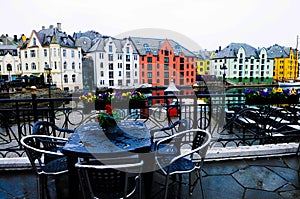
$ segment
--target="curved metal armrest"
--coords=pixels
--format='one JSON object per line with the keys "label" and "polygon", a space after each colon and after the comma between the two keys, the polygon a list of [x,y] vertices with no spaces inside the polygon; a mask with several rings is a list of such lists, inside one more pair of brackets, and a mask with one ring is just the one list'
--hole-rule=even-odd
{"label": "curved metal armrest", "polygon": [[[194,149],[188,150],[186,150],[179,155],[175,156],[171,159],[170,164],[174,163],[175,161],[179,159],[195,153],[206,147],[207,147],[211,140],[211,135],[207,131],[200,129],[191,129],[189,130],[183,131],[178,133],[162,139],[158,141],[155,147],[155,152],[156,154],[159,153],[159,145],[162,144],[172,141],[174,139],[180,139],[182,138],[187,134],[191,132],[200,131],[205,133],[207,137],[204,143],[200,146]],[[180,150],[179,148],[178,150]]]}
{"label": "curved metal armrest", "polygon": [[34,123],[33,127],[32,134],[37,135],[38,135],[39,130],[41,126],[46,126],[51,127],[56,130],[62,132],[70,133],[74,133],[74,130],[65,128],[61,128],[57,126],[51,122],[45,121],[38,121]]}
{"label": "curved metal armrest", "polygon": [[[43,135],[28,135],[26,136],[21,138],[21,144],[26,148],[35,151],[39,153],[50,154],[48,155],[64,156],[64,154],[59,151],[56,152],[42,149],[31,146],[26,143],[26,140],[31,139],[38,139],[39,141],[40,142],[55,143],[59,142],[60,143],[66,142],[69,139],[65,138],[57,137],[53,136]],[[53,141],[53,142],[50,141],[54,140]],[[49,140],[50,139],[52,140]]]}

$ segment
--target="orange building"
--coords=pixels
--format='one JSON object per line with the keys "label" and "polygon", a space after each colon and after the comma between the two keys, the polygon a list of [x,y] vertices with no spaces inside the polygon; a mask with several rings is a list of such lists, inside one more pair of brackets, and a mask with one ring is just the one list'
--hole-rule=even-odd
{"label": "orange building", "polygon": [[129,38],[132,40],[139,54],[140,64],[139,62],[140,70],[140,84],[152,84],[153,87],[158,86],[168,86],[172,78],[176,86],[189,86],[193,85],[196,81],[196,55],[176,42],[172,40],[166,39],[146,38],[136,37]]}

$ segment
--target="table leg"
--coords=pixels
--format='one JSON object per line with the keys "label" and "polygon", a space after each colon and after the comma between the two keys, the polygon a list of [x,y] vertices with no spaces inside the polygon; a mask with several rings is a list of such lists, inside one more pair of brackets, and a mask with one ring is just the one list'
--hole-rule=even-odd
{"label": "table leg", "polygon": [[79,180],[76,168],[75,169],[75,165],[77,162],[77,158],[75,157],[69,157],[68,155],[67,160],[68,172],[69,182],[68,186],[69,190],[69,198],[71,199],[82,198],[82,196],[79,191]]}

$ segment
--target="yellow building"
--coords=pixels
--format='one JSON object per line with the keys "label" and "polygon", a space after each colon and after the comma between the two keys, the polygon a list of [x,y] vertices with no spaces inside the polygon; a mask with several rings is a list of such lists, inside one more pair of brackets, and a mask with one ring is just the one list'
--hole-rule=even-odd
{"label": "yellow building", "polygon": [[273,78],[274,81],[278,81],[280,82],[284,81],[293,80],[299,77],[298,60],[298,54],[297,50],[290,47],[283,47],[276,44],[275,44],[268,49],[268,54],[274,59]]}
{"label": "yellow building", "polygon": [[213,52],[208,51],[204,50],[206,51],[198,51],[200,52],[195,54],[197,54],[196,67],[197,65],[197,74],[204,75],[208,75],[210,74],[209,70],[210,72],[210,59],[213,54]]}

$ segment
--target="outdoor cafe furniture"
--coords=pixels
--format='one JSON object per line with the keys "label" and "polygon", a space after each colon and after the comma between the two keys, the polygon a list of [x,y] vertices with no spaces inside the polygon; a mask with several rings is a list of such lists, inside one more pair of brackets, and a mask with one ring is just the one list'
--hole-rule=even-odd
{"label": "outdoor cafe furniture", "polygon": [[[65,143],[68,139],[63,138],[45,135],[28,135],[21,138],[21,143],[24,148],[32,166],[34,170],[38,177],[38,197],[41,199],[48,198],[47,176],[59,177],[59,175],[64,174],[68,172],[66,158],[62,153],[58,151],[54,151],[53,148],[56,144],[61,145]],[[47,156],[50,157],[51,155],[51,160],[46,158]]]}
{"label": "outdoor cafe furniture", "polygon": [[[104,160],[114,158],[129,156],[140,153],[146,153],[150,151],[151,145],[151,137],[149,131],[143,122],[128,120],[130,121],[121,121],[116,127],[111,129],[108,131],[103,130],[97,122],[90,122],[80,125],[69,138],[65,146],[63,147],[62,152],[67,156],[67,160],[69,172],[69,187],[72,199],[73,198],[79,197],[78,192],[79,181],[75,165],[78,161],[78,158],[86,160],[93,159]],[[146,186],[151,187],[151,184]]]}
{"label": "outdoor cafe furniture", "polygon": [[78,170],[79,177],[84,199],[97,198],[127,198],[133,195],[137,191],[138,198],[141,198],[141,173],[143,165],[143,160],[138,160],[134,158],[132,159],[127,159],[126,162],[122,162],[117,159],[111,160],[109,164],[104,164],[95,159],[87,162],[78,162],[75,166]]}
{"label": "outdoor cafe furniture", "polygon": [[[165,138],[158,141],[155,147],[155,160],[159,167],[161,172],[165,177],[165,185],[162,190],[164,190],[164,198],[167,199],[168,193],[169,184],[170,176],[178,174],[180,177],[180,183],[183,183],[181,175],[184,174],[189,174],[189,194],[192,195],[193,191],[198,180],[199,180],[200,187],[202,192],[202,199],[204,196],[204,192],[202,184],[202,178],[201,171],[202,167],[209,145],[211,138],[210,133],[204,130],[200,129],[191,129],[184,131],[180,132]],[[193,171],[196,171],[198,175],[195,181],[193,183],[191,176]]]}
{"label": "outdoor cafe furniture", "polygon": [[48,121],[40,120],[34,123],[32,131],[32,134],[39,135],[48,135],[61,137],[61,136],[65,137],[66,133],[70,134],[74,132],[74,130],[73,129],[61,128],[56,125],[53,123]]}

